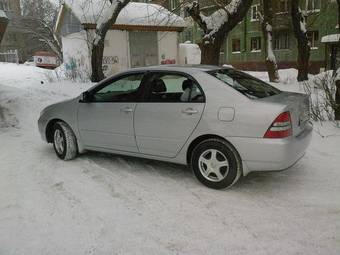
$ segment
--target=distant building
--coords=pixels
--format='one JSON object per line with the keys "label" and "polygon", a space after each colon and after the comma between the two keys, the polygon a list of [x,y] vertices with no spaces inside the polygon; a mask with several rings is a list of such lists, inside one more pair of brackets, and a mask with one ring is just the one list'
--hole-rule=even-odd
{"label": "distant building", "polygon": [[1,43],[1,42],[5,33],[8,23],[8,21],[9,21],[7,16],[5,12],[1,9],[0,10],[0,45]]}
{"label": "distant building", "polygon": [[[185,24],[182,18],[170,12],[166,9],[159,5],[154,4],[130,2],[120,13],[115,23],[108,32],[105,39],[105,43],[103,63],[104,72],[107,76],[117,72],[123,70],[133,67],[163,64],[173,64],[178,63],[179,32],[183,31]],[[67,0],[60,10],[55,30],[62,37],[63,55],[64,62],[67,70],[72,71],[90,72],[90,63],[91,55],[88,43],[93,41],[93,36],[98,19],[102,15],[103,7],[103,1],[96,0],[94,6],[91,1],[81,0]]]}
{"label": "distant building", "polygon": [[20,0],[0,0],[0,7],[5,13],[9,20],[9,22],[5,33],[0,47],[0,51],[18,50],[20,60],[22,61],[27,58],[24,49],[25,44],[24,41],[24,35],[20,29],[21,11],[20,4]]}
{"label": "distant building", "polygon": [[[266,70],[264,50],[265,44],[262,33],[258,15],[258,11],[260,11],[260,0],[253,0],[253,3],[244,20],[237,25],[230,33],[220,52],[220,64],[230,64],[237,68],[245,70]],[[326,35],[331,34],[338,33],[337,24],[337,3],[333,0],[308,0],[308,16],[307,23],[308,35],[311,47],[310,66],[311,73],[318,73],[320,69],[326,67],[326,50],[326,44],[321,43],[321,38]],[[274,48],[274,52],[277,58],[279,68],[296,68],[297,50],[297,43],[293,33],[290,9],[290,0],[274,0],[274,7],[273,38]],[[196,43],[200,43],[202,31],[192,21],[190,28],[186,29],[182,36],[182,41],[189,40]],[[200,4],[206,14],[209,14],[216,10],[216,5],[213,0],[201,0]],[[305,1],[301,1],[301,9],[304,10],[306,6]]]}

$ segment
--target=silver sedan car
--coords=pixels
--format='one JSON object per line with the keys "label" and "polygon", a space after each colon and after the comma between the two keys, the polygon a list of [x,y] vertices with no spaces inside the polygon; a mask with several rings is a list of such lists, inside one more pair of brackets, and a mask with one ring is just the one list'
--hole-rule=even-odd
{"label": "silver sedan car", "polygon": [[49,143],[53,143],[57,156],[65,161],[75,158],[77,154],[88,150],[133,156],[184,164],[190,166],[198,180],[208,187],[219,189],[230,187],[241,177],[253,171],[283,170],[291,166],[303,156],[310,142],[312,134],[312,127],[309,121],[309,97],[303,94],[283,92],[260,80],[235,69],[200,65],[196,66],[160,66],[139,68],[120,73],[104,80],[76,98],[49,106],[42,111],[38,124],[42,138]]}

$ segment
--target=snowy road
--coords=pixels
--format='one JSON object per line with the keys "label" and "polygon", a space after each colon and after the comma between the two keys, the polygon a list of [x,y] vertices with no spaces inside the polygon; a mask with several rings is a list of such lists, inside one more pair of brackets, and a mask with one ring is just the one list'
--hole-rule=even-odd
{"label": "snowy road", "polygon": [[41,109],[51,102],[77,94],[88,85],[83,85],[48,83],[42,86],[38,77],[21,86],[19,80],[12,84],[8,78],[5,85],[0,79],[0,105],[6,109],[0,118],[0,171],[0,255],[24,254],[211,254],[340,254],[340,131],[326,124],[320,131],[329,137],[323,138],[316,133],[306,156],[292,168],[286,171],[273,173],[252,173],[230,190],[224,191],[211,190],[198,183],[186,167],[153,161],[98,153],[87,153],[70,162],[63,162],[55,156],[52,146],[41,142],[36,126],[36,120]]}

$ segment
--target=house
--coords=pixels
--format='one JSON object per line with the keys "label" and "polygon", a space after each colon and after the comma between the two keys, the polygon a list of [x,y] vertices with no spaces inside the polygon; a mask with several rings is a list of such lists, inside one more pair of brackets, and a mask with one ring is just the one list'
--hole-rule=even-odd
{"label": "house", "polygon": [[22,18],[21,11],[20,0],[0,0],[0,10],[3,10],[9,21],[0,47],[0,52],[4,52],[18,50],[20,60],[23,61],[26,57],[24,37],[22,30],[20,28],[20,23]]}
{"label": "house", "polygon": [[[220,64],[230,64],[237,68],[244,70],[266,71],[265,58],[265,43],[263,37],[258,13],[261,12],[261,0],[253,0],[253,3],[243,21],[238,24],[229,34],[220,51]],[[317,73],[326,66],[325,60],[326,44],[321,43],[321,37],[329,34],[338,33],[337,24],[337,3],[333,0],[308,0],[308,5],[306,5],[306,0],[301,0],[301,10],[307,10],[307,26],[309,42],[311,47],[310,60],[310,73]],[[290,0],[275,0],[273,7],[274,14],[273,25],[273,45],[279,68],[296,68],[296,61],[298,52],[296,39],[293,32],[290,9]],[[195,23],[192,22],[183,33],[182,41],[190,40],[195,43],[200,43],[202,32]],[[212,0],[199,1],[204,14],[208,15],[215,11],[217,7]]]}
{"label": "house", "polygon": [[[119,71],[134,67],[154,65],[170,63],[178,63],[178,58],[179,32],[183,31],[185,24],[182,18],[170,12],[160,5],[154,4],[134,2],[130,2],[120,13],[115,23],[108,32],[105,39],[105,43],[103,63],[104,72],[106,76],[110,75]],[[90,1],[82,0],[66,0],[60,10],[56,24],[55,30],[62,38],[63,55],[65,66],[68,71],[76,71],[86,75],[90,74],[90,52],[91,44],[98,20],[107,6],[107,2],[99,0]]]}
{"label": "house", "polygon": [[8,24],[8,20],[7,16],[4,11],[0,9],[0,44],[1,44],[2,39],[4,35]]}

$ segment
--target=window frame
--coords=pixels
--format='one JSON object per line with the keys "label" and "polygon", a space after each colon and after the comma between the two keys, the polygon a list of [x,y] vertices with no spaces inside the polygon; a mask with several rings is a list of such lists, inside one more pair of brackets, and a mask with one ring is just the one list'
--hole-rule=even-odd
{"label": "window frame", "polygon": [[[204,91],[201,86],[197,81],[197,80],[187,73],[179,71],[167,70],[150,70],[145,74],[144,79],[144,85],[146,93],[144,93],[144,97],[142,98],[141,103],[148,103],[169,104],[181,104],[196,103],[205,104],[206,102],[206,97]],[[192,80],[197,86],[201,93],[203,97],[203,100],[199,102],[193,102],[189,101],[183,102],[182,101],[178,102],[153,102],[148,99],[150,95],[151,91],[151,89],[149,81],[153,74],[175,75],[180,75],[187,78],[188,79]]]}
{"label": "window frame", "polygon": [[[252,22],[259,21],[259,17],[258,12],[260,4],[254,4],[253,6],[252,4],[250,11],[251,9],[250,21]],[[254,7],[256,10],[255,14],[254,12]],[[254,18],[254,13],[256,16],[256,18]]]}
{"label": "window frame", "polygon": [[[286,14],[290,11],[289,10],[288,0],[279,0],[278,3],[277,10],[279,10],[275,13],[278,14]],[[285,6],[285,10],[281,10],[281,3],[284,2]]]}
{"label": "window frame", "polygon": [[[143,88],[144,85],[145,87],[145,80],[147,72],[145,71],[134,71],[136,72],[131,72],[122,74],[118,76],[111,77],[104,80],[86,92],[90,93],[89,94],[91,99],[88,103],[136,103],[140,101],[142,97],[140,93],[140,92]],[[135,100],[127,101],[97,101],[93,100],[94,94],[109,85],[115,82],[130,76],[136,75],[140,75],[139,74],[143,75],[141,81],[141,82],[137,90],[137,95]]]}
{"label": "window frame", "polygon": [[[307,12],[313,13],[318,12],[320,12],[321,8],[321,0],[306,0],[309,1],[308,5]],[[318,8],[315,8],[315,1],[320,1],[318,2],[319,4]],[[311,7],[310,8],[310,3],[313,6]]]}
{"label": "window frame", "polygon": [[[262,43],[261,36],[254,36],[250,38],[250,52],[256,53],[257,52],[261,52],[262,48]],[[255,49],[253,49],[253,40],[256,40],[257,47],[258,45],[259,47]]]}
{"label": "window frame", "polygon": [[[240,53],[241,53],[241,39],[239,38],[232,38],[231,42],[232,52],[233,54]],[[235,41],[239,41],[239,50],[234,50],[234,44],[233,42]]]}
{"label": "window frame", "polygon": [[[310,48],[311,50],[315,50],[319,48],[319,32],[318,30],[314,30],[312,31],[307,31],[307,35],[308,41],[310,44]],[[315,40],[315,35],[317,35],[317,40]],[[310,38],[308,34],[311,34],[311,36]],[[310,41],[309,39],[311,38],[312,40]]]}
{"label": "window frame", "polygon": [[[288,30],[278,30],[273,32],[273,50],[277,51],[284,50],[290,50],[290,35]],[[287,46],[286,44],[285,48],[282,48],[281,42],[283,36],[283,32],[285,34],[287,41]],[[276,45],[277,39],[279,43],[279,47],[277,49]]]}

